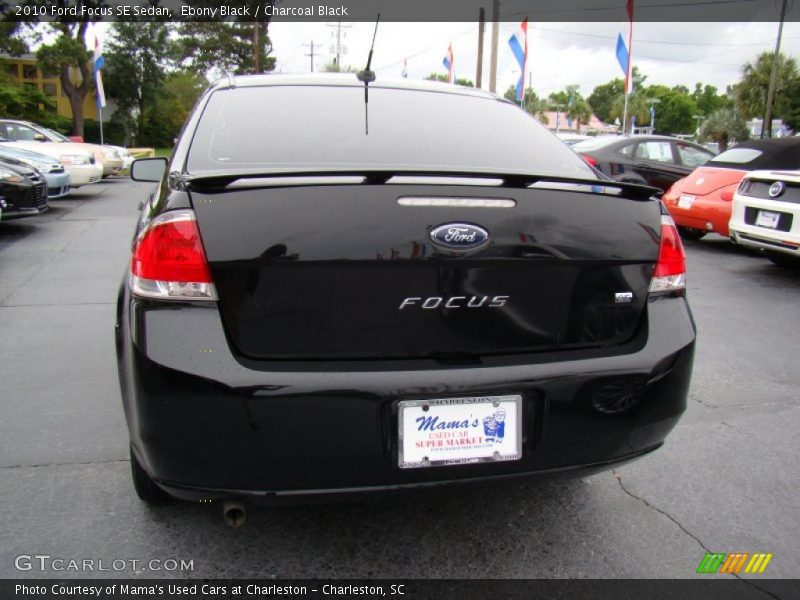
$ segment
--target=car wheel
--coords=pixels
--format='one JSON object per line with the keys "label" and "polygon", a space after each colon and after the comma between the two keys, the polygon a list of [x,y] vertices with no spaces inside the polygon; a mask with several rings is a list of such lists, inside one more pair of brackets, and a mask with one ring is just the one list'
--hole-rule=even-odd
{"label": "car wheel", "polygon": [[800,259],[784,253],[772,251],[766,251],[767,257],[776,265],[783,268],[794,269],[800,269]]}
{"label": "car wheel", "polygon": [[170,496],[154,482],[152,478],[148,475],[139,462],[131,447],[130,452],[131,471],[134,488],[139,498],[146,503],[156,505],[165,503],[171,500]]}
{"label": "car wheel", "polygon": [[698,240],[704,237],[708,233],[705,231],[691,228],[680,226],[678,226],[678,230],[682,238],[689,240]]}

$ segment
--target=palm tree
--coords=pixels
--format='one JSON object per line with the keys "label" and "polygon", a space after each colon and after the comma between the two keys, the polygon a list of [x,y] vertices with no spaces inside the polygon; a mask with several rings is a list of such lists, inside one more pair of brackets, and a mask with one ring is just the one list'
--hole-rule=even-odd
{"label": "palm tree", "polygon": [[[774,53],[770,52],[765,52],[757,56],[755,61],[745,63],[742,69],[742,80],[733,87],[737,106],[741,114],[749,118],[761,117],[765,114],[767,97]],[[796,86],[800,77],[796,60],[779,53],[778,58],[775,104],[773,113],[775,117],[783,117],[792,107],[793,99],[787,90]]]}
{"label": "palm tree", "polygon": [[580,134],[580,129],[581,125],[588,125],[590,121],[592,114],[591,108],[586,100],[580,97],[574,98],[567,108],[567,117],[576,122],[576,132]]}
{"label": "palm tree", "polygon": [[699,139],[701,142],[710,141],[716,142],[719,146],[719,151],[724,153],[731,141],[743,141],[749,139],[749,133],[743,121],[735,114],[734,110],[727,108],[723,108],[715,111],[705,120],[700,130]]}

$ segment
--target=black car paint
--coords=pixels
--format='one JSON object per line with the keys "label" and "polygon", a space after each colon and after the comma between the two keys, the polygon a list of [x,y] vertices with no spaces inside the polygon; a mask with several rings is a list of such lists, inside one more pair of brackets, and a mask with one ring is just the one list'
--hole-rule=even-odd
{"label": "black car paint", "polygon": [[[691,173],[698,165],[686,165],[682,163],[677,147],[678,143],[703,151],[708,151],[700,146],[665,136],[622,136],[599,148],[583,151],[579,144],[573,147],[576,152],[590,156],[597,161],[596,168],[613,180],[644,184],[666,191],[675,182]],[[636,158],[636,146],[649,141],[667,142],[671,145],[674,162],[666,162]],[[630,149],[630,156],[623,153],[623,149]]]}
{"label": "black car paint", "polygon": [[41,175],[23,162],[10,158],[1,158],[0,163],[0,168],[11,172],[23,178],[22,182],[16,183],[0,180],[0,199],[5,205],[0,216],[2,221],[39,215],[48,210],[46,182]]}
{"label": "black car paint", "polygon": [[[237,352],[252,358],[404,358],[425,356],[480,355],[612,344],[629,339],[638,325],[658,251],[659,209],[657,204],[607,196],[600,207],[594,195],[542,189],[480,189],[483,198],[516,198],[515,208],[478,208],[406,207],[398,205],[398,196],[449,197],[465,192],[458,186],[380,185],[341,185],[274,189],[241,189],[191,194],[219,298],[219,305],[226,331]],[[491,232],[491,246],[453,256],[432,246],[427,234],[434,226],[453,219],[479,223]],[[432,310],[414,307],[398,310],[405,297],[492,297],[499,294],[510,297],[502,310],[451,308]],[[615,293],[633,291],[633,304],[615,304]]]}
{"label": "black car paint", "polygon": [[[274,496],[396,489],[499,477],[594,469],[636,458],[662,445],[685,408],[694,352],[695,327],[684,295],[648,296],[646,287],[658,252],[660,202],[576,191],[404,185],[308,186],[214,191],[180,173],[194,125],[202,112],[203,98],[185,128],[172,159],[173,166],[144,210],[140,226],[166,210],[194,207],[220,298],[220,303],[168,302],[134,298],[123,279],[117,306],[116,344],[122,397],[134,455],[150,476],[174,496],[192,500],[236,497],[262,501]],[[428,327],[459,328],[470,338],[460,351],[415,350],[407,345],[397,353],[403,322],[390,323],[388,343],[398,346],[388,354],[366,347],[377,323],[358,325],[373,303],[390,303],[375,309],[385,316],[397,314],[401,288],[419,294],[460,292],[458,273],[512,269],[519,275],[507,282],[532,298],[538,294],[563,310],[578,306],[601,312],[610,307],[608,292],[634,289],[633,317],[616,334],[573,347],[563,342],[571,324],[566,319],[539,344],[517,343],[487,350],[484,329],[504,328],[504,336],[530,337],[532,329],[553,325],[531,313],[520,321],[508,310],[498,309],[505,322],[488,327],[491,317],[462,321],[442,309],[426,317]],[[397,404],[399,400],[518,393],[523,397],[523,457],[519,461],[406,470],[397,467]],[[430,228],[449,220],[475,222],[491,231],[494,245],[465,256],[431,253],[391,257],[394,245],[424,244]],[[519,211],[413,208],[403,214],[395,200],[404,195],[516,197]],[[602,414],[591,405],[592,394],[607,382],[631,381],[642,389],[635,407],[617,415]],[[328,298],[349,327],[321,339],[328,352],[314,352],[314,339],[290,339],[325,306]],[[270,327],[282,327],[263,306],[270,301],[267,283],[275,284],[286,277],[284,310],[296,310],[277,336],[268,337]],[[249,327],[266,338],[266,351],[242,352],[237,339]],[[335,289],[349,300],[362,296],[365,302],[348,304],[322,285],[341,277],[345,284]],[[347,275],[360,269],[368,275],[400,269],[403,273],[377,281]],[[542,242],[518,238],[521,224],[534,226]],[[297,204],[296,216],[274,208],[289,198]],[[538,289],[525,290],[526,269],[539,278]],[[237,309],[249,303],[250,319],[236,325]],[[303,274],[310,276],[309,298],[301,297]],[[585,286],[576,285],[582,269],[591,274]],[[325,209],[312,206],[314,196],[325,199]],[[362,345],[356,353],[349,350],[352,336]],[[385,239],[369,230],[384,225]],[[281,339],[296,352],[280,352]],[[503,285],[503,277],[478,291]]]}

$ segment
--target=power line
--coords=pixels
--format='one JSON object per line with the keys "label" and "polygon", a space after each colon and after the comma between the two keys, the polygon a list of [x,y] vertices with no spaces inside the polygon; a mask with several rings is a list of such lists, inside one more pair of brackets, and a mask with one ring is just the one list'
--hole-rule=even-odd
{"label": "power line", "polygon": [[[760,45],[765,42],[729,43],[711,43],[691,42],[656,40],[646,40],[635,38],[633,39],[639,44],[651,44],[670,45],[687,46],[710,47],[739,47]],[[574,36],[595,38],[600,39],[615,40],[617,36],[586,33],[553,29],[537,26],[530,28],[536,31],[541,31]],[[798,35],[794,37],[784,39],[798,39]]]}

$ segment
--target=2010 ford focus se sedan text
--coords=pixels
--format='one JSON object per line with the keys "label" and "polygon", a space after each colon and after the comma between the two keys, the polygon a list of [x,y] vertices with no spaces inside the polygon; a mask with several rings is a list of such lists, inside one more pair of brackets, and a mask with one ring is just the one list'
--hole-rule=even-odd
{"label": "2010 ford focus se sedan text", "polygon": [[427,82],[392,82],[347,74],[320,76],[273,75],[231,78],[216,83],[202,96],[184,128],[171,159],[138,160],[133,164],[133,178],[159,183],[143,210],[119,297],[116,336],[122,398],[130,434],[134,481],[140,497],[265,501],[278,496],[388,490],[525,475],[594,470],[637,458],[661,446],[684,410],[693,362],[695,328],[685,296],[685,258],[676,228],[652,188],[606,180],[519,107],[484,91]]}

